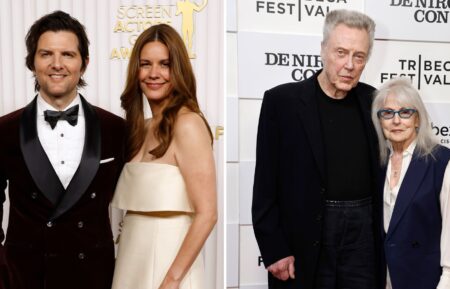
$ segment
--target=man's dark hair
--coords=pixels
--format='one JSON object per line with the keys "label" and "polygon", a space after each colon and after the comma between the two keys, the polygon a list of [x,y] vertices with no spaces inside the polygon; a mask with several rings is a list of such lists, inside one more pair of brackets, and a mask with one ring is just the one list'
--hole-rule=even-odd
{"label": "man's dark hair", "polygon": [[[87,65],[87,61],[89,57],[89,41],[84,26],[79,21],[63,11],[54,11],[54,12],[46,15],[37,20],[30,28],[25,38],[27,51],[26,61],[26,65],[31,71],[35,71],[34,60],[39,39],[42,34],[48,31],[56,32],[63,31],[73,32],[78,37],[78,49],[82,59],[82,64],[81,71],[85,70]],[[85,86],[86,82],[80,77],[78,84],[79,87]],[[35,90],[39,92],[40,86],[35,78]]]}

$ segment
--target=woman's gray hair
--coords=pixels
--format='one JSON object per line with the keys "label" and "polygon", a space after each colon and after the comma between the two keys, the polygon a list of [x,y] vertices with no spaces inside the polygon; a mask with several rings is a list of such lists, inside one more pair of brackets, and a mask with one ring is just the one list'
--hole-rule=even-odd
{"label": "woman's gray hair", "polygon": [[322,43],[326,44],[330,37],[331,33],[339,24],[343,24],[348,27],[352,28],[363,29],[367,31],[369,35],[369,43],[368,58],[370,55],[372,50],[374,37],[375,27],[375,22],[368,16],[360,12],[351,10],[341,9],[333,10],[328,13],[326,17],[325,22],[323,29],[323,39]]}
{"label": "woman's gray hair", "polygon": [[399,106],[406,108],[411,108],[416,109],[419,122],[419,126],[416,129],[417,134],[416,139],[417,143],[416,148],[419,157],[423,157],[432,156],[433,149],[437,146],[438,142],[432,131],[428,113],[422,100],[418,92],[413,86],[408,78],[400,77],[402,78],[395,78],[382,85],[376,94],[372,106],[372,120],[378,137],[380,154],[380,160],[383,165],[387,163],[389,150],[388,146],[388,142],[384,136],[380,121],[377,115],[378,110],[383,109],[387,96],[395,97],[395,100]]}

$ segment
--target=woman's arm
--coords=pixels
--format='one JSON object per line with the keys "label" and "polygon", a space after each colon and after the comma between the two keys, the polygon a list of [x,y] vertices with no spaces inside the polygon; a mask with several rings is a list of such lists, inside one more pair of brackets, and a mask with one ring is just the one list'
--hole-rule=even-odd
{"label": "woman's arm", "polygon": [[185,182],[187,191],[195,212],[193,221],[187,233],[179,251],[175,259],[171,265],[159,289],[178,289],[181,281],[197,257],[217,220],[217,206],[216,187],[215,166],[210,137],[205,124],[199,115],[195,113],[189,112],[187,113],[179,113],[175,126],[173,141],[175,152],[175,158]]}

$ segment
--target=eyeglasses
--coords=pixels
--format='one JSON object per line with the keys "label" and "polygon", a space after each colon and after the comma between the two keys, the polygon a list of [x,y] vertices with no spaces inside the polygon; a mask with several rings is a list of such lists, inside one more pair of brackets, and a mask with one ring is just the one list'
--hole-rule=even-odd
{"label": "eyeglasses", "polygon": [[395,114],[398,114],[399,117],[403,119],[409,119],[413,114],[417,112],[417,110],[416,109],[408,108],[403,108],[399,110],[385,109],[378,110],[377,114],[378,118],[381,118],[387,120],[387,119],[391,119],[395,117]]}

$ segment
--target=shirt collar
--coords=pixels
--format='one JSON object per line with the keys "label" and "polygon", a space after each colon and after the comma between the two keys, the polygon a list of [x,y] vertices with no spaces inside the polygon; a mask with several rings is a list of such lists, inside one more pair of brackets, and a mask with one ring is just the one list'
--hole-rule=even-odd
{"label": "shirt collar", "polygon": [[[37,101],[37,113],[39,116],[43,116],[45,110],[54,110],[58,111],[58,109],[57,109],[47,102],[46,102],[42,96],[38,92]],[[65,110],[78,104],[80,107],[78,115],[82,115],[82,108],[80,96],[77,92],[77,95],[73,100],[65,109]]]}
{"label": "shirt collar", "polygon": [[[409,155],[413,155],[413,153],[417,144],[417,140],[415,138],[414,141],[409,145],[407,149],[403,151],[402,155],[405,156]],[[390,152],[389,156],[390,158],[393,154],[393,150],[391,142],[388,140],[387,139],[387,144]]]}

